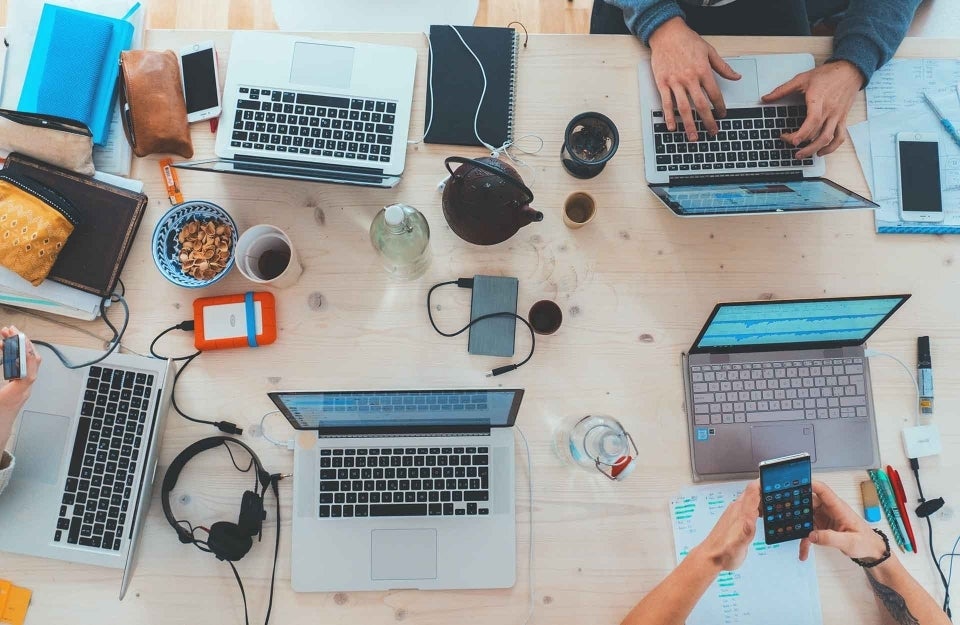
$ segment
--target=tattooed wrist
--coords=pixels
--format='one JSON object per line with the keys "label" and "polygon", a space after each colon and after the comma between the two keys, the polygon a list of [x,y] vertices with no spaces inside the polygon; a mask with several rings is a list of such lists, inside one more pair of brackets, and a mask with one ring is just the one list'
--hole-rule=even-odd
{"label": "tattooed wrist", "polygon": [[910,611],[903,596],[891,588],[877,581],[870,570],[866,570],[866,575],[875,595],[880,599],[886,609],[897,625],[919,625],[919,621],[913,615]]}

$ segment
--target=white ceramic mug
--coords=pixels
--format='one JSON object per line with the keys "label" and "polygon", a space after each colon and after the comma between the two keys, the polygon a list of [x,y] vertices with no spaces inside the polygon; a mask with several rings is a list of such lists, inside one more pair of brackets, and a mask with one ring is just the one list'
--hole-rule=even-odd
{"label": "white ceramic mug", "polygon": [[[236,265],[243,276],[253,282],[277,288],[286,288],[296,283],[302,273],[303,269],[295,249],[286,233],[274,226],[266,224],[260,224],[247,229],[238,239],[236,254]],[[279,266],[288,256],[289,258],[284,267]]]}

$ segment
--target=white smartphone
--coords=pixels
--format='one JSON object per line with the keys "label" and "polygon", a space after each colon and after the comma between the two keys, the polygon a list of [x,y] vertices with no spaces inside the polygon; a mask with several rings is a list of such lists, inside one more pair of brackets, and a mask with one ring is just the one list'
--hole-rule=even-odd
{"label": "white smartphone", "polygon": [[896,135],[900,208],[900,217],[903,221],[922,222],[941,222],[944,218],[943,211],[941,185],[938,135],[934,133],[901,132]]}
{"label": "white smartphone", "polygon": [[187,111],[187,118],[190,123],[218,117],[221,113],[220,91],[216,51],[213,41],[205,41],[181,48],[179,56],[182,82]]}

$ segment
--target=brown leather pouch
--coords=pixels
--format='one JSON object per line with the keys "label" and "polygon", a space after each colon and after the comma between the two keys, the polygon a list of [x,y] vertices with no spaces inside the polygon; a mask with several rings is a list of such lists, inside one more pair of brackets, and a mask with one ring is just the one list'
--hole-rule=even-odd
{"label": "brown leather pouch", "polygon": [[175,154],[187,158],[192,157],[193,151],[180,75],[178,59],[173,51],[134,50],[121,52],[120,91],[120,103],[125,134],[136,155],[142,157],[159,153]]}
{"label": "brown leather pouch", "polygon": [[0,264],[15,272],[35,286],[43,282],[51,270],[65,244],[79,222],[78,214],[72,204],[55,191],[28,177],[13,175],[0,171]]}

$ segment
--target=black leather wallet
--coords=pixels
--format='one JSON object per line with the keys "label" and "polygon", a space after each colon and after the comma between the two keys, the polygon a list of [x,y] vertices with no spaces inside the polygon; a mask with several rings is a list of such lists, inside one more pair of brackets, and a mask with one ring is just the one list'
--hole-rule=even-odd
{"label": "black leather wallet", "polygon": [[102,297],[110,295],[114,290],[144,214],[147,202],[147,196],[124,189],[17,154],[12,154],[6,159],[4,171],[29,177],[59,193],[72,203],[81,218],[47,278]]}

